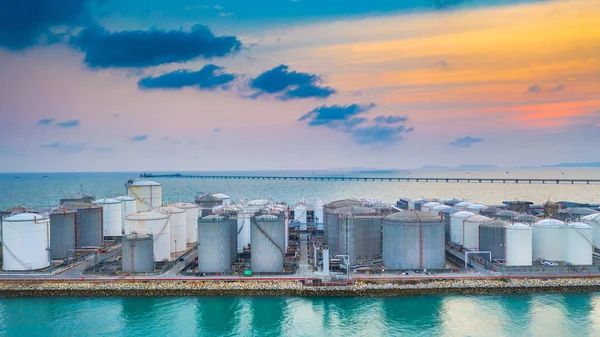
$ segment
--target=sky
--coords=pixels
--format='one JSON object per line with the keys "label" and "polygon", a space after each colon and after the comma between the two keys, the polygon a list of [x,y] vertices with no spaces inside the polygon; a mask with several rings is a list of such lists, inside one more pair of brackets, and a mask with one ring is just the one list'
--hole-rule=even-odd
{"label": "sky", "polygon": [[300,170],[356,167],[377,168],[416,168],[428,165],[457,165],[466,164],[518,166],[600,161],[600,0],[372,0],[368,1],[314,0],[216,0],[212,1],[104,0],[0,0],[0,172],[104,171]]}

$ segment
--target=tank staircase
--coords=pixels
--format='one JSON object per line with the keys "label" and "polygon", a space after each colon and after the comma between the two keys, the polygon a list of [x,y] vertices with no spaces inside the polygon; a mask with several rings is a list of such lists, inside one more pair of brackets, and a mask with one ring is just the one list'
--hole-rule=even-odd
{"label": "tank staircase", "polygon": [[210,179],[254,180],[291,180],[314,181],[361,181],[365,182],[369,181],[376,182],[429,182],[462,183],[513,183],[518,184],[522,183],[529,184],[600,184],[600,179],[565,179],[537,178],[472,178],[440,177],[366,177],[332,176],[248,176],[226,175],[217,175],[183,174],[178,173],[170,174],[156,174],[142,173],[139,177],[148,179],[169,178]]}

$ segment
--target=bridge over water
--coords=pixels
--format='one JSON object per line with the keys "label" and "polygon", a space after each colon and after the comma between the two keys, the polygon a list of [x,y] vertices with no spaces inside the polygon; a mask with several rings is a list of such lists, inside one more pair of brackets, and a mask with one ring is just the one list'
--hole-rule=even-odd
{"label": "bridge over water", "polygon": [[192,174],[182,174],[178,173],[168,174],[152,174],[144,173],[139,176],[142,178],[176,178],[199,179],[217,179],[240,180],[293,180],[316,181],[363,181],[386,182],[434,182],[457,183],[507,183],[544,184],[600,184],[600,179],[562,179],[540,178],[475,178],[431,177],[360,177],[338,176],[258,176],[236,175],[214,175]]}

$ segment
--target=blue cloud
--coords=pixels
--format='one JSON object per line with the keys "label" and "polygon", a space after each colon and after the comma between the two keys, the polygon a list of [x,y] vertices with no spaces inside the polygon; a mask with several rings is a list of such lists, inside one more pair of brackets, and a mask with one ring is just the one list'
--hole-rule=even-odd
{"label": "blue cloud", "polygon": [[255,98],[265,94],[282,94],[276,97],[278,100],[286,100],[308,98],[326,98],[337,92],[333,88],[320,86],[322,82],[322,78],[318,75],[293,71],[289,71],[289,67],[283,64],[264,72],[249,82],[249,86],[257,92],[251,97]]}
{"label": "blue cloud", "polygon": [[71,153],[84,151],[89,144],[89,142],[77,143],[69,143],[53,142],[55,143],[45,144],[41,145],[41,147],[55,149],[60,152],[67,153]]}
{"label": "blue cloud", "polygon": [[397,126],[377,125],[372,126],[360,127],[351,130],[350,134],[355,141],[360,144],[369,144],[380,143],[391,144],[402,140],[404,133],[410,132],[413,130],[408,131],[404,125]]}
{"label": "blue cloud", "polygon": [[39,125],[47,125],[51,124],[55,122],[55,120],[50,118],[45,118],[47,119],[41,119],[36,123]]}
{"label": "blue cloud", "polygon": [[465,136],[457,139],[449,143],[449,145],[457,147],[462,147],[464,148],[472,146],[474,144],[483,142],[485,140],[482,138],[473,137],[469,136]]}
{"label": "blue cloud", "polygon": [[342,105],[321,106],[314,109],[301,117],[298,121],[304,121],[308,120],[308,126],[318,126],[323,125],[335,128],[342,126],[347,127],[350,121],[352,127],[367,121],[365,118],[353,119],[354,116],[360,114],[365,113],[374,108],[376,104],[372,103],[367,105],[362,105],[354,104],[342,106]]}
{"label": "blue cloud", "polygon": [[44,0],[0,0],[0,45],[11,50],[21,50],[35,45],[45,38],[47,43],[57,42],[59,39],[51,32],[50,28],[57,26],[63,26],[70,27],[86,20],[85,3],[88,0],[62,0],[58,1]]}
{"label": "blue cloud", "polygon": [[563,91],[561,90],[565,89],[566,86],[562,84],[560,84],[553,88],[553,91]]}
{"label": "blue cloud", "polygon": [[136,142],[143,141],[147,140],[149,137],[149,135],[145,134],[143,135],[136,135],[130,138],[132,142],[133,141]]}
{"label": "blue cloud", "polygon": [[218,88],[228,89],[227,85],[235,79],[234,74],[224,73],[223,68],[212,64],[208,64],[198,71],[194,71],[182,69],[178,70],[156,77],[147,77],[143,78],[138,81],[138,87],[142,89],[180,89],[184,87],[195,87],[202,90],[210,90]]}
{"label": "blue cloud", "polygon": [[405,116],[379,116],[374,119],[374,121],[378,124],[394,124],[406,122],[409,118]]}
{"label": "blue cloud", "polygon": [[79,120],[67,120],[69,121],[61,122],[56,123],[57,126],[62,127],[70,128],[71,127],[76,127],[80,125]]}
{"label": "blue cloud", "polygon": [[221,132],[221,129],[219,128],[215,128],[210,131],[214,132]]}
{"label": "blue cloud", "polygon": [[104,68],[113,67],[136,68],[154,66],[167,63],[179,63],[189,61],[198,58],[203,58],[207,59],[226,56],[241,49],[242,43],[234,36],[215,36],[205,25],[194,25],[189,33],[178,29],[168,31],[156,29],[147,30],[125,31],[111,33],[100,27],[87,28],[71,39],[71,44],[85,53],[85,61],[91,68]]}
{"label": "blue cloud", "polygon": [[531,93],[536,93],[541,91],[541,87],[540,86],[536,84],[537,85],[533,85],[528,88],[528,91]]}

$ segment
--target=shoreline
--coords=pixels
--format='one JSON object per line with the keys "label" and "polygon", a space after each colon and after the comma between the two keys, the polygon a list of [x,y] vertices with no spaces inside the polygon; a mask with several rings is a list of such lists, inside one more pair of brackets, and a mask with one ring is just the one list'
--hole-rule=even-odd
{"label": "shoreline", "polygon": [[346,286],[307,286],[298,281],[237,281],[227,282],[205,281],[159,281],[116,280],[111,282],[77,281],[0,281],[0,297],[160,297],[217,296],[263,297],[269,296],[320,297],[396,297],[426,295],[444,295],[448,294],[463,295],[543,293],[583,293],[600,292],[600,278],[568,279],[521,279],[499,280],[440,280],[409,282],[380,283],[375,281],[355,280],[353,284]]}

